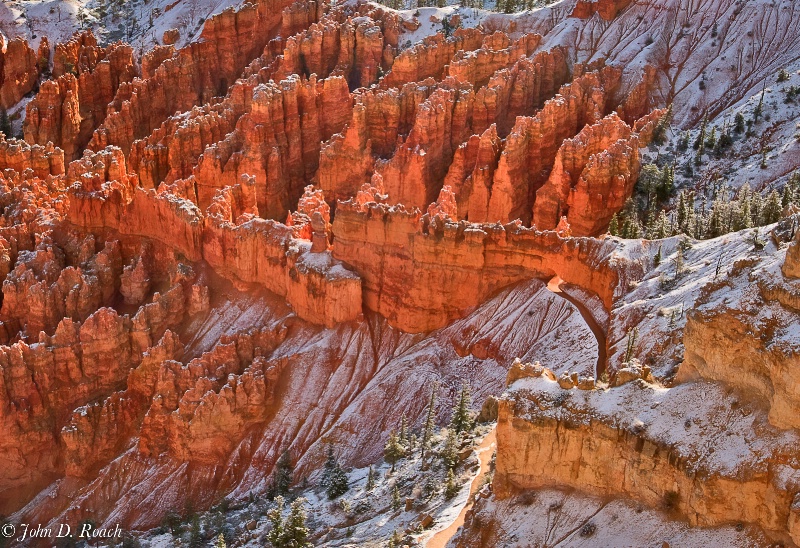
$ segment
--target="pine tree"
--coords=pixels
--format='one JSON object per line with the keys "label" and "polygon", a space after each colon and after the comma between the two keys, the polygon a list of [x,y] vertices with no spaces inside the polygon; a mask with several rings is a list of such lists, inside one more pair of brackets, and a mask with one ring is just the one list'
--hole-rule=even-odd
{"label": "pine tree", "polygon": [[678,246],[676,250],[676,255],[673,261],[675,268],[675,280],[679,279],[682,275],[684,271],[684,263],[683,250],[681,246]]}
{"label": "pine tree", "polygon": [[334,470],[338,465],[336,458],[334,454],[332,445],[328,445],[328,448],[326,460],[324,464],[323,471],[320,481],[320,487],[327,488],[330,483],[331,476]]}
{"label": "pine tree", "polygon": [[293,480],[293,467],[289,450],[283,452],[277,462],[271,487],[270,486],[269,498],[273,498],[278,495],[287,495]]}
{"label": "pine tree", "polygon": [[656,145],[662,145],[666,140],[666,134],[669,127],[672,116],[672,103],[667,107],[667,111],[658,123],[653,133],[652,140]]}
{"label": "pine tree", "polygon": [[401,506],[401,500],[398,488],[396,484],[394,484],[392,492],[392,501],[391,506],[394,511],[397,511]]}
{"label": "pine tree", "polygon": [[470,389],[468,384],[464,383],[461,390],[458,401],[453,411],[453,414],[450,425],[450,429],[455,431],[456,435],[469,430],[471,422],[469,412],[470,402]]}
{"label": "pine tree", "polygon": [[654,257],[654,264],[655,266],[659,266],[662,260],[662,245],[659,245],[658,251]]}
{"label": "pine tree", "polygon": [[619,221],[616,213],[612,215],[609,225],[608,232],[613,236],[619,236]]}
{"label": "pine tree", "polygon": [[394,473],[396,463],[405,456],[406,449],[400,442],[399,438],[394,430],[392,430],[384,448],[384,458],[387,463],[391,464],[391,472]]}
{"label": "pine tree", "polygon": [[453,469],[458,463],[458,451],[459,449],[457,433],[450,427],[441,455],[442,460],[446,468]]}
{"label": "pine tree", "polygon": [[758,105],[754,111],[754,121],[756,124],[763,111],[763,107],[765,91],[766,83],[765,81],[763,86]]}
{"label": "pine tree", "polygon": [[284,504],[284,499],[281,495],[275,498],[276,506],[268,512],[267,517],[272,526],[267,536],[267,539],[274,548],[283,548],[283,540],[285,533],[283,516]]}
{"label": "pine tree", "polygon": [[704,115],[703,119],[702,119],[700,131],[696,139],[693,144],[693,149],[699,151],[698,155],[702,156],[703,152],[703,148],[705,144],[707,127],[707,115]]}
{"label": "pine tree", "polygon": [[329,500],[334,500],[345,493],[349,490],[349,483],[346,474],[337,461],[330,475],[330,479],[326,491]]}
{"label": "pine tree", "polygon": [[191,520],[189,544],[190,548],[199,548],[202,542],[200,521],[199,516],[195,513],[193,515]]}
{"label": "pine tree", "polygon": [[427,417],[424,425],[423,436],[421,444],[421,460],[424,466],[425,453],[429,448],[435,425],[435,405],[436,393],[438,389],[438,383],[435,383],[433,389],[432,387],[429,403]]}
{"label": "pine tree", "polygon": [[784,187],[783,192],[781,198],[781,204],[783,208],[789,206],[793,201],[793,194],[792,190],[791,185],[787,183]]}
{"label": "pine tree", "polygon": [[638,335],[638,328],[634,327],[628,331],[628,338],[627,342],[625,358],[624,362],[629,362],[634,357],[633,354],[635,348],[636,342]]}
{"label": "pine tree", "polygon": [[782,210],[781,197],[777,191],[778,190],[772,190],[768,197],[763,209],[762,216],[764,224],[771,224],[777,222],[781,217]]}
{"label": "pine tree", "polygon": [[678,152],[685,152],[688,150],[690,138],[690,134],[687,129],[682,135],[677,145]]}
{"label": "pine tree", "polygon": [[367,492],[372,491],[375,487],[375,474],[372,466],[370,466],[368,472],[368,474],[366,484],[366,490]]}
{"label": "pine tree", "polygon": [[716,145],[717,141],[716,136],[716,127],[712,127],[711,132],[706,140],[705,145],[706,148],[713,149]]}
{"label": "pine tree", "polygon": [[305,508],[306,501],[303,497],[295,499],[291,504],[289,516],[287,518],[284,525],[284,546],[288,548],[312,548],[312,544],[308,542],[309,530],[306,524],[307,516]]}
{"label": "pine tree", "polygon": [[738,200],[738,213],[735,217],[734,226],[734,230],[739,230],[748,228],[752,228],[753,224],[752,220],[751,199],[751,193],[749,185],[746,183],[740,190]]}
{"label": "pine tree", "polygon": [[214,548],[227,548],[227,545],[223,534],[219,534],[215,542]]}
{"label": "pine tree", "polygon": [[0,132],[4,134],[7,139],[12,138],[13,134],[13,130],[10,121],[9,117],[5,109],[0,109]]}
{"label": "pine tree", "polygon": [[745,121],[744,117],[741,113],[737,113],[735,117],[734,124],[734,133],[739,134],[744,133],[745,129]]}
{"label": "pine tree", "polygon": [[674,192],[674,166],[665,166],[661,171],[661,176],[656,190],[658,201],[664,201]]}
{"label": "pine tree", "polygon": [[445,489],[445,499],[451,499],[459,492],[459,487],[456,481],[455,475],[453,470],[451,467],[448,471],[446,484]]}
{"label": "pine tree", "polygon": [[399,439],[400,443],[407,447],[408,447],[409,438],[409,434],[408,432],[406,415],[404,413],[401,417],[401,422],[399,435]]}

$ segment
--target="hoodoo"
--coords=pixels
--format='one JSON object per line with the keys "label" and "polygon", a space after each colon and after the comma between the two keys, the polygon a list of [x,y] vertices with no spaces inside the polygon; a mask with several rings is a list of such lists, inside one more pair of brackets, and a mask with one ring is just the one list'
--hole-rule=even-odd
{"label": "hoodoo", "polygon": [[132,2],[18,1],[0,16],[0,532],[10,546],[51,547],[65,528],[105,546],[377,547],[479,548],[541,546],[800,546],[799,362],[800,261],[800,7],[794,1],[570,0],[473,2],[288,0]]}

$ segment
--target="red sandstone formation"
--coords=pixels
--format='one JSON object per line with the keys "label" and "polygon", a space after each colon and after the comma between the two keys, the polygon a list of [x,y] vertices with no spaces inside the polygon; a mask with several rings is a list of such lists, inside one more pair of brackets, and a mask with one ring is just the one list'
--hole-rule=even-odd
{"label": "red sandstone formation", "polygon": [[4,37],[0,35],[0,108],[7,109],[15,105],[29,92],[35,87],[41,70],[48,62],[50,51],[48,42],[46,38],[42,39],[38,52],[34,51],[23,38],[19,37],[6,43]]}
{"label": "red sandstone formation", "polygon": [[51,142],[44,146],[36,145],[31,146],[26,141],[0,138],[0,170],[10,169],[21,174],[30,168],[35,176],[43,179],[50,175],[60,175],[64,173],[65,169],[64,155],[63,151],[54,147]]}
{"label": "red sandstone formation", "polygon": [[578,0],[572,12],[572,17],[587,19],[596,13],[605,21],[611,21],[617,16],[619,12],[627,7],[631,2],[631,0]]}
{"label": "red sandstone formation", "polygon": [[200,39],[177,51],[173,57],[162,62],[151,78],[139,80],[120,86],[111,104],[106,120],[96,131],[89,146],[97,150],[111,144],[118,146],[127,154],[134,140],[145,137],[176,111],[186,111],[198,104],[206,103],[213,97],[223,95],[234,82],[248,62],[261,52],[273,30],[281,23],[281,10],[289,4],[289,0],[260,0],[254,4],[245,4],[238,11],[230,8],[206,21]]}
{"label": "red sandstone formation", "polygon": [[613,113],[593,125],[584,127],[575,138],[564,140],[556,156],[554,166],[546,183],[537,191],[533,214],[533,222],[540,230],[554,230],[564,216],[574,235],[597,235],[606,229],[612,215],[622,209],[626,201],[632,194],[639,168],[639,135],[632,132],[631,128]]}
{"label": "red sandstone formation", "polygon": [[[110,481],[120,475],[143,489],[185,465],[199,471],[185,492],[198,508],[209,506],[255,473],[263,480],[278,458],[273,446],[287,441],[300,458],[324,435],[328,423],[310,415],[307,433],[297,439],[262,439],[288,401],[286,383],[298,375],[299,352],[281,346],[288,336],[321,337],[326,357],[312,365],[323,376],[340,363],[357,392],[380,374],[379,348],[354,375],[347,360],[391,332],[399,348],[413,343],[410,335],[440,328],[474,310],[497,291],[519,281],[556,276],[596,294],[607,310],[643,265],[618,260],[615,242],[567,236],[597,234],[629,196],[638,171],[638,146],[648,142],[658,111],[648,117],[649,73],[625,95],[617,68],[573,66],[566,48],[538,51],[542,37],[463,29],[399,51],[403,21],[397,13],[369,4],[331,6],[315,1],[259,0],[208,19],[200,40],[178,50],[167,44],[144,54],[138,68],[129,45],[98,46],[90,33],[81,34],[55,48],[53,74],[28,106],[24,141],[0,141],[0,269],[4,281],[0,331],[0,453],[9,466],[0,473],[0,513],[15,512],[60,479],[63,491],[49,491],[19,515],[69,519],[108,518],[114,507],[121,522],[144,527],[157,525],[165,508],[143,494]],[[280,311],[252,319],[238,308],[243,300],[270,292]],[[348,400],[336,393],[337,413],[346,412]],[[477,341],[473,354],[489,356],[485,341]],[[229,337],[224,314],[237,319]],[[313,454],[301,469],[313,471]]]}
{"label": "red sandstone formation", "polygon": [[64,150],[67,160],[75,159],[89,140],[93,132],[104,120],[106,107],[112,100],[120,85],[131,81],[136,74],[132,47],[116,43],[106,48],[98,47],[94,37],[89,31],[75,36],[66,44],[57,44],[54,56],[53,75],[57,78],[43,83],[37,97],[28,104],[24,128],[25,139],[32,144],[53,143]]}

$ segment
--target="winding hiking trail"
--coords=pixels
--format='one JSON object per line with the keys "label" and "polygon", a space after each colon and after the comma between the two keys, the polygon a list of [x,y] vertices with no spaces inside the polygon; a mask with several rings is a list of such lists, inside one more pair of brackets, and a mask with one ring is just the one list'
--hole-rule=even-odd
{"label": "winding hiking trail", "polygon": [[[445,548],[449,542],[464,523],[466,514],[472,507],[474,503],[474,496],[480,486],[480,480],[489,469],[489,465],[496,443],[496,429],[492,429],[485,437],[476,450],[480,464],[480,470],[473,479],[470,488],[470,495],[456,519],[446,528],[434,534],[425,546],[429,548]],[[562,280],[556,276],[548,282],[547,287],[550,291],[571,303],[576,307],[597,340],[598,355],[596,367],[596,379],[605,371],[607,362],[606,341],[606,335],[588,308],[579,300],[565,292],[560,287]]]}
{"label": "winding hiking trail", "polygon": [[426,548],[444,548],[464,523],[466,514],[472,507],[474,503],[474,496],[481,486],[481,481],[485,474],[489,470],[489,466],[496,443],[496,430],[494,427],[484,438],[476,450],[479,459],[480,469],[472,480],[470,487],[470,494],[464,506],[454,521],[446,528],[436,533],[426,544]]}

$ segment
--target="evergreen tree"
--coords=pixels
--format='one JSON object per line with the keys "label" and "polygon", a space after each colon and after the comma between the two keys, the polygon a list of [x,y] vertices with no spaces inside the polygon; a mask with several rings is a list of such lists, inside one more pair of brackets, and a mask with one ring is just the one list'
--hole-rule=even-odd
{"label": "evergreen tree", "polygon": [[771,224],[776,222],[781,219],[782,210],[781,197],[776,190],[772,190],[768,197],[765,205],[764,206],[762,216],[764,224]]}
{"label": "evergreen tree", "polygon": [[735,214],[733,230],[737,231],[748,228],[752,228],[753,224],[752,220],[751,199],[751,193],[749,184],[745,183],[739,192],[738,200],[738,214]]}
{"label": "evergreen tree", "polygon": [[9,117],[5,109],[0,109],[0,132],[4,134],[7,139],[13,138],[13,131]]}
{"label": "evergreen tree", "polygon": [[214,548],[227,548],[227,545],[223,534],[219,534],[215,542]]}
{"label": "evergreen tree", "polygon": [[277,461],[273,478],[272,484],[267,496],[271,499],[278,495],[284,495],[288,494],[291,485],[293,481],[293,466],[291,460],[291,456],[288,450],[283,452]]}
{"label": "evergreen tree", "polygon": [[619,221],[616,212],[612,217],[610,221],[608,230],[611,235],[615,236],[619,236]]}
{"label": "evergreen tree", "polygon": [[392,491],[392,501],[391,506],[394,511],[397,511],[401,506],[401,499],[397,485],[395,484]]}
{"label": "evergreen tree", "polygon": [[667,111],[658,123],[653,133],[652,141],[657,145],[662,145],[666,140],[666,135],[672,116],[672,103],[667,107]]}
{"label": "evergreen tree", "polygon": [[711,131],[707,139],[706,138],[705,146],[706,148],[713,149],[716,145],[717,141],[716,136],[716,127],[712,127]]}
{"label": "evergreen tree", "polygon": [[267,517],[272,526],[267,536],[267,539],[274,548],[283,548],[283,540],[285,533],[283,516],[284,504],[284,498],[278,495],[275,499],[276,506],[268,512]]}
{"label": "evergreen tree", "polygon": [[705,144],[707,127],[707,115],[704,115],[703,119],[702,119],[700,131],[696,139],[693,144],[693,149],[699,151],[699,155],[702,156],[703,148]]}
{"label": "evergreen tree", "polygon": [[459,487],[456,481],[455,475],[453,469],[449,467],[447,475],[447,479],[445,487],[445,499],[451,499],[459,492]]}
{"label": "evergreen tree", "polygon": [[291,504],[289,516],[287,518],[284,525],[284,542],[283,546],[287,548],[312,548],[312,544],[308,542],[309,530],[306,524],[307,516],[305,508],[306,500],[302,497],[294,500]]}
{"label": "evergreen tree", "polygon": [[690,134],[687,129],[682,135],[678,142],[677,147],[678,152],[685,152],[688,150],[690,138]]}
{"label": "evergreen tree", "polygon": [[338,465],[337,460],[334,454],[332,445],[329,444],[327,454],[326,460],[323,467],[323,472],[320,481],[320,487],[326,488],[329,486],[332,474],[335,469]]}
{"label": "evergreen tree", "polygon": [[368,492],[373,490],[375,486],[375,474],[372,466],[370,466],[368,472],[368,474],[366,484],[366,491]]}
{"label": "evergreen tree", "polygon": [[459,452],[458,438],[457,434],[453,428],[448,429],[448,433],[445,444],[442,450],[441,455],[442,460],[446,468],[451,469],[455,467],[458,463],[458,450]]}
{"label": "evergreen tree", "polygon": [[673,261],[675,268],[675,280],[679,279],[682,275],[684,271],[684,263],[683,250],[681,246],[678,246],[676,250],[676,255]]}
{"label": "evergreen tree", "polygon": [[438,383],[435,383],[433,389],[432,387],[429,403],[427,417],[424,425],[423,436],[421,444],[421,460],[424,466],[425,453],[429,449],[435,425],[435,405],[436,393],[438,389]]}
{"label": "evergreen tree", "polygon": [[665,166],[661,171],[661,176],[656,190],[658,201],[664,201],[674,192],[674,166]]}
{"label": "evergreen tree", "polygon": [[657,253],[654,257],[654,264],[655,266],[659,266],[662,260],[662,245],[659,245],[659,247]]}
{"label": "evergreen tree", "polygon": [[791,185],[787,183],[784,187],[781,199],[781,204],[784,208],[788,206],[792,203],[794,198]]}
{"label": "evergreen tree", "polygon": [[657,191],[662,179],[662,171],[654,164],[646,164],[641,168],[637,184],[638,190],[645,196],[647,207],[651,206],[650,205],[651,196]]}
{"label": "evergreen tree", "polygon": [[306,524],[307,517],[305,509],[306,500],[300,497],[291,503],[289,515],[284,521],[283,514],[285,503],[283,496],[277,496],[275,500],[276,506],[268,512],[267,517],[273,526],[267,535],[267,539],[273,548],[312,548],[312,544],[308,542],[309,531]]}
{"label": "evergreen tree", "polygon": [[392,430],[384,448],[384,458],[387,463],[391,464],[391,472],[394,473],[396,463],[405,456],[405,448],[400,441],[399,438],[394,430]]}
{"label": "evergreen tree", "polygon": [[455,431],[456,434],[469,430],[471,421],[469,416],[470,398],[471,399],[469,385],[464,383],[461,390],[458,401],[454,409],[450,425],[450,429]]}
{"label": "evergreen tree", "polygon": [[763,107],[765,91],[766,83],[765,81],[763,86],[758,105],[754,111],[754,121],[756,124],[763,111]]}
{"label": "evergreen tree", "polygon": [[400,443],[407,447],[408,447],[409,438],[409,434],[408,432],[406,415],[404,413],[401,418],[401,422],[399,435],[399,439]]}
{"label": "evergreen tree", "polygon": [[734,133],[739,134],[744,133],[745,129],[745,121],[744,117],[741,113],[737,113],[735,117],[734,124]]}
{"label": "evergreen tree", "polygon": [[334,467],[331,471],[329,482],[326,488],[326,493],[329,499],[330,500],[334,500],[345,493],[349,490],[349,484],[346,473],[344,471],[337,461]]}
{"label": "evergreen tree", "polygon": [[190,548],[199,548],[202,543],[201,529],[199,516],[196,513],[192,515],[190,530],[190,535],[189,544]]}

